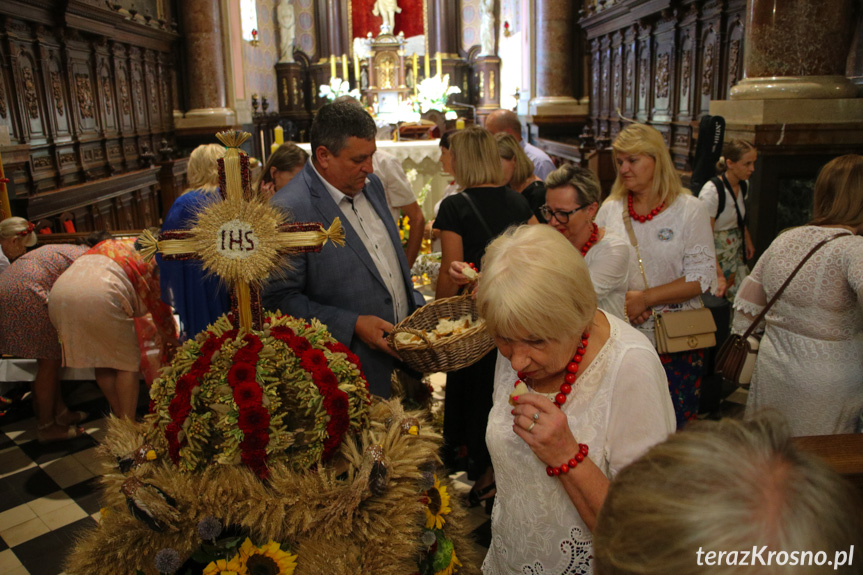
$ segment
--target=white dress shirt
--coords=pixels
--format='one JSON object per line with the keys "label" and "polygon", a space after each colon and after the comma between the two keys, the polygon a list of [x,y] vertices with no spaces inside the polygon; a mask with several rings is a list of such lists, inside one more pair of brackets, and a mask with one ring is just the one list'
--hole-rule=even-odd
{"label": "white dress shirt", "polygon": [[351,198],[336,188],[323,178],[312,163],[313,168],[346,219],[358,234],[384,282],[393,302],[394,316],[397,322],[408,316],[409,300],[396,251],[391,241],[384,222],[379,216],[365,194],[365,190],[361,191]]}

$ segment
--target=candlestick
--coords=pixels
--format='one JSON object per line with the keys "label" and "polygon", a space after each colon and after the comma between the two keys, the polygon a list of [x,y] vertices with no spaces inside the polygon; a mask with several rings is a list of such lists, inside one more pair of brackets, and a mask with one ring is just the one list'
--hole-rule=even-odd
{"label": "candlestick", "polygon": [[430,56],[427,52],[424,56],[424,77],[428,79],[431,75],[430,74]]}
{"label": "candlestick", "polygon": [[278,125],[274,129],[274,141],[276,144],[280,144],[284,143],[284,130],[282,126]]}
{"label": "candlestick", "polygon": [[355,88],[360,89],[361,87],[361,69],[359,60],[358,56],[355,51],[353,58],[354,62],[354,69],[355,81],[356,83]]}
{"label": "candlestick", "polygon": [[412,64],[414,83],[414,94],[416,97],[417,93],[419,80],[418,65],[418,56],[415,51],[412,56]]}
{"label": "candlestick", "polygon": [[331,54],[330,57],[330,64],[331,78],[335,78],[337,73],[336,70],[336,60],[335,55]]}
{"label": "candlestick", "polygon": [[264,130],[261,130],[260,133],[261,155],[261,163],[264,164],[266,163],[266,158],[265,139]]}
{"label": "candlestick", "polygon": [[346,81],[347,81],[349,77],[348,70],[348,62],[346,54],[342,54],[341,61],[342,59],[342,79]]}
{"label": "candlestick", "polygon": [[440,52],[436,52],[436,59],[437,75],[442,78],[442,56]]}

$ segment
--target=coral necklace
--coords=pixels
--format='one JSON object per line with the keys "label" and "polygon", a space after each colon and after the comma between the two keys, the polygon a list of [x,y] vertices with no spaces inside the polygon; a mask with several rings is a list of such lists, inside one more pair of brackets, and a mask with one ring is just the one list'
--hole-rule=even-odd
{"label": "coral necklace", "polygon": [[640,222],[641,223],[650,220],[664,209],[665,205],[665,202],[663,202],[658,206],[652,210],[646,215],[640,215],[635,212],[633,206],[633,197],[631,191],[628,195],[628,210],[631,218]]}
{"label": "coral necklace", "polygon": [[[578,375],[579,365],[582,361],[588,342],[590,336],[588,332],[583,332],[581,341],[574,355],[566,367],[566,374],[564,378],[564,383],[559,387],[560,391],[556,395],[553,402],[560,408],[565,402],[569,393],[572,391],[572,386],[576,381]],[[516,387],[525,378],[522,372],[517,373],[519,379],[515,383]]]}
{"label": "coral necklace", "polygon": [[598,227],[595,223],[591,223],[593,229],[590,236],[588,240],[582,247],[580,251],[582,256],[584,257],[590,248],[596,243],[598,235]]}

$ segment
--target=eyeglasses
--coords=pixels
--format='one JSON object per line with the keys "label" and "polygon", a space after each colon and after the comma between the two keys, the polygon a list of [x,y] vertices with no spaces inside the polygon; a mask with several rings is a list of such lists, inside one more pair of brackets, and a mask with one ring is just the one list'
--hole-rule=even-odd
{"label": "eyeglasses", "polygon": [[559,222],[564,225],[568,223],[570,216],[592,204],[586,204],[569,211],[557,210],[552,210],[548,205],[544,205],[539,208],[540,213],[548,223],[553,217]]}

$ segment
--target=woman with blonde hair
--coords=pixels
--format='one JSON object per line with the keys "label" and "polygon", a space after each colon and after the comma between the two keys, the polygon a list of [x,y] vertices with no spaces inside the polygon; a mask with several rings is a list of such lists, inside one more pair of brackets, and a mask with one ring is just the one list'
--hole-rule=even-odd
{"label": "woman with blonde hair", "polygon": [[263,167],[260,177],[255,186],[258,193],[269,199],[280,189],[289,183],[302,169],[309,158],[309,154],[292,142],[285,142],[272,153]]}
{"label": "woman with blonde hair", "polygon": [[515,191],[523,195],[527,200],[538,221],[545,221],[540,213],[540,207],[545,203],[546,185],[534,172],[534,164],[525,153],[520,144],[510,133],[500,132],[495,135],[498,146],[506,183]]}
{"label": "woman with blonde hair", "polygon": [[[694,575],[705,573],[724,575],[823,573],[856,563],[852,548],[863,540],[863,511],[858,491],[818,457],[796,448],[786,423],[775,415],[764,414],[750,422],[727,419],[701,422],[655,446],[621,472],[611,484],[595,530],[596,572],[602,575]],[[829,559],[832,566],[817,568],[812,565],[826,565]]]}
{"label": "woman with blonde hair", "polygon": [[592,573],[592,532],[611,479],[628,464],[675,430],[674,413],[668,394],[665,373],[655,350],[644,336],[622,320],[596,308],[596,296],[586,263],[572,244],[549,226],[520,226],[501,235],[486,250],[476,303],[499,352],[486,438],[494,468],[497,491],[493,512],[491,544],[482,569],[486,575],[521,573]]}
{"label": "woman with blonde hair", "polygon": [[[683,188],[663,137],[655,128],[642,124],[631,124],[621,131],[613,143],[613,155],[618,171],[610,195],[597,213],[596,224],[629,239],[634,248],[630,262],[629,286],[625,302],[629,321],[655,343],[654,314],[702,307],[700,295],[715,289],[717,281],[715,253],[709,217],[701,203]],[[679,428],[697,417],[700,385],[704,366],[704,349],[660,355],[667,375]]]}
{"label": "woman with blonde hair", "polygon": [[698,199],[703,203],[709,215],[714,235],[714,244],[717,256],[717,264],[727,287],[723,292],[721,284],[716,296],[724,296],[732,303],[740,284],[749,272],[745,261],[753,258],[755,253],[754,246],[746,223],[746,211],[745,200],[748,188],[748,180],[754,171],[755,163],[757,159],[757,150],[751,142],[741,139],[731,139],[724,143],[722,157],[716,166],[721,175],[710,180],[703,186],[698,195]]}
{"label": "woman with blonde hair", "polygon": [[794,436],[853,433],[863,414],[863,280],[863,167],[863,156],[850,154],[832,160],[821,171],[815,183],[813,220],[811,224],[789,230],[778,236],[760,258],[750,275],[743,281],[734,302],[735,314],[732,329],[733,333],[743,333],[772,298],[804,257],[820,242],[836,237],[820,248],[800,269],[765,316],[761,341],[750,388],[745,417],[751,417],[761,408],[771,408],[785,414]]}
{"label": "woman with blonde hair", "polygon": [[[205,273],[200,260],[167,260],[157,254],[157,260],[161,276],[161,296],[163,301],[172,307],[180,318],[181,328],[180,341],[193,337],[229,310],[230,304],[227,290],[218,277]],[[163,231],[191,229],[199,212],[208,205],[220,200],[218,185],[218,160],[225,155],[225,147],[215,144],[200,145],[191,153],[188,166],[188,188],[174,201],[162,225]]]}
{"label": "woman with blonde hair", "polygon": [[17,217],[11,217],[5,219],[0,222],[0,273],[2,273],[10,263],[25,253],[27,248],[33,246],[37,243],[37,239],[34,225],[23,218]]}
{"label": "woman with blonde hair", "polygon": [[[450,140],[455,181],[464,191],[446,198],[442,203],[433,227],[441,231],[442,257],[441,270],[448,270],[452,262],[471,262],[481,270],[481,261],[487,245],[509,226],[536,221],[524,197],[505,186],[496,138],[486,129],[473,126],[453,134]],[[492,498],[494,481],[484,437],[486,421],[492,400],[491,395],[496,354],[490,352],[478,362],[464,369],[448,373],[444,420],[444,462],[452,469],[458,468],[457,453],[465,451],[469,478],[476,481],[470,499],[472,505],[478,505],[481,497]],[[438,275],[436,298],[455,296],[460,288],[446,272]]]}

